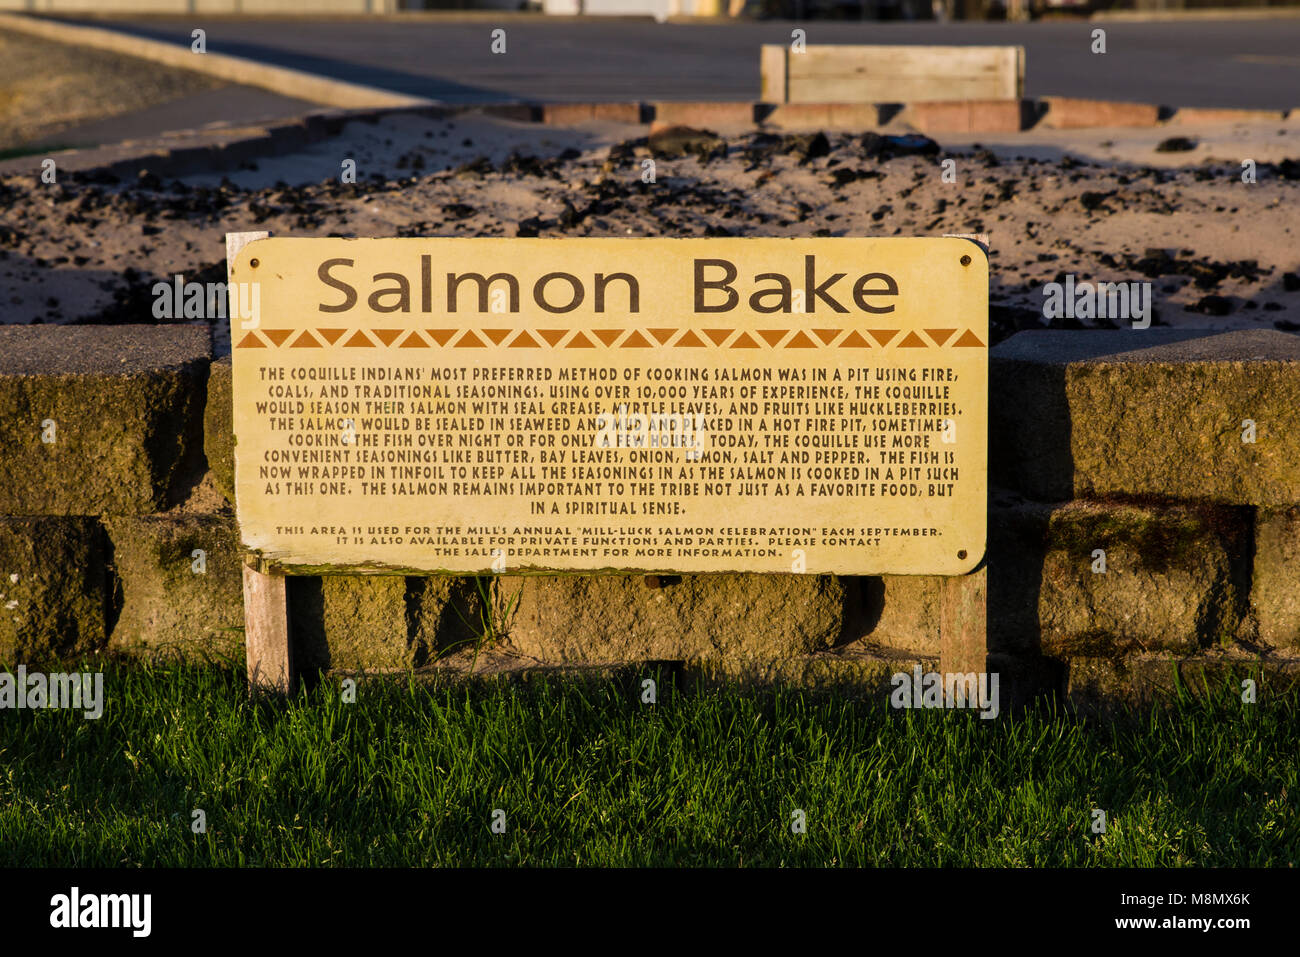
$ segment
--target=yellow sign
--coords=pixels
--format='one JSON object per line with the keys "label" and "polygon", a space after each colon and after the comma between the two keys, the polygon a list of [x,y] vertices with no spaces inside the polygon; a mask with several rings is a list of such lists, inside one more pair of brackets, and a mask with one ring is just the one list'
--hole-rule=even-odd
{"label": "yellow sign", "polygon": [[581,571],[961,574],[978,565],[986,542],[988,266],[982,247],[966,239],[270,239],[246,245],[231,269],[237,511],[244,545],[283,568],[461,572]]}

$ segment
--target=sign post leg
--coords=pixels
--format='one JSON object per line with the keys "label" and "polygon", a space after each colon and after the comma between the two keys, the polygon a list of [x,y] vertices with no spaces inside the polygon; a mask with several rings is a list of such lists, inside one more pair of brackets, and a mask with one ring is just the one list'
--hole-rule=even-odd
{"label": "sign post leg", "polygon": [[247,671],[250,693],[261,690],[289,694],[292,686],[286,575],[277,573],[262,573],[250,560],[243,564],[243,584]]}
{"label": "sign post leg", "polygon": [[940,615],[941,642],[940,657],[940,670],[944,673],[984,673],[987,669],[988,644],[987,637],[987,567],[983,564],[969,575],[949,577],[945,580]]}
{"label": "sign post leg", "polygon": [[[250,693],[260,690],[288,694],[292,686],[286,580],[284,574],[263,572],[252,560],[246,560],[243,566],[243,588],[247,671]],[[269,231],[226,233],[228,281],[230,267],[244,246],[253,241],[269,237]],[[231,325],[231,343],[234,344],[234,303],[227,311]]]}

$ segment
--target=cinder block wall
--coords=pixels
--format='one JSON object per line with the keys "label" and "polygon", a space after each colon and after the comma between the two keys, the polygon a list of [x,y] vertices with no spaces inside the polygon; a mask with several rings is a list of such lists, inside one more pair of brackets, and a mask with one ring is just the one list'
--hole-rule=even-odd
{"label": "cinder block wall", "polygon": [[[991,357],[989,542],[986,558],[989,670],[999,671],[1014,700],[1039,691],[1057,692],[1081,707],[1145,699],[1181,677],[1194,683],[1240,675],[1285,687],[1300,677],[1300,337],[1272,331],[1221,332],[1026,331],[995,347]],[[242,658],[241,552],[233,511],[230,358],[212,361],[206,326],[0,326],[0,661],[32,663],[102,651]],[[939,667],[942,579],[932,577],[845,578],[790,575],[689,575],[648,580],[641,576],[454,578],[347,576],[290,579],[295,656],[301,668],[384,670],[421,667],[482,632],[486,616],[508,627],[507,647],[527,662],[560,666],[672,660],[705,677],[883,689],[895,671]]]}

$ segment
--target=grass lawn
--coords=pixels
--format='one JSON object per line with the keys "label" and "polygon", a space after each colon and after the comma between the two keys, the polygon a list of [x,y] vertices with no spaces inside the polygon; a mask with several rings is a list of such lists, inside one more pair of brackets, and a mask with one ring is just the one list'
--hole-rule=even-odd
{"label": "grass lawn", "polygon": [[[97,721],[69,711],[0,711],[0,865],[96,866],[693,865],[1285,866],[1300,861],[1299,701],[1294,697],[1246,705],[1229,690],[1100,726],[1046,713],[989,722],[970,712],[890,711],[880,703],[790,691],[763,693],[674,688],[664,674],[655,706],[641,704],[639,682],[534,680],[524,684],[424,684],[404,679],[362,682],[355,703],[342,703],[337,684],[327,683],[288,702],[250,702],[240,674],[216,667],[105,667],[105,712]],[[1093,808],[1106,810],[1106,833],[1092,833]],[[206,812],[206,833],[191,832],[192,810]],[[492,810],[505,811],[505,834],[492,833]],[[794,811],[805,813],[806,834],[791,833]]]}

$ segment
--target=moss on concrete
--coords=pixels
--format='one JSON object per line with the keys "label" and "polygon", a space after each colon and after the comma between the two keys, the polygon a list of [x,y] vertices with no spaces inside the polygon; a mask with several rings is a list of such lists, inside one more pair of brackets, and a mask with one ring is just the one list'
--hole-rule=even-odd
{"label": "moss on concrete", "polygon": [[109,577],[106,572],[103,530],[94,519],[65,517],[0,518],[0,662],[7,664],[40,664],[101,651],[106,641]]}
{"label": "moss on concrete", "polygon": [[1260,509],[1256,517],[1254,532],[1255,549],[1252,558],[1252,587],[1250,600],[1257,628],[1257,639],[1267,647],[1286,649],[1300,649],[1300,507],[1286,509]]}
{"label": "moss on concrete", "polygon": [[183,514],[146,516],[116,516],[105,519],[123,604],[109,642],[112,649],[128,653],[210,658],[243,661],[243,614],[241,553],[234,517],[227,514]]}
{"label": "moss on concrete", "polygon": [[165,510],[184,493],[184,483],[201,465],[200,413],[208,362],[207,330],[188,326],[39,327],[0,328],[0,495],[0,513],[62,515],[141,514]]}
{"label": "moss on concrete", "polygon": [[204,411],[203,445],[208,465],[220,490],[227,500],[233,504],[235,500],[234,483],[234,451],[232,373],[231,357],[227,356],[212,362],[209,373]]}

